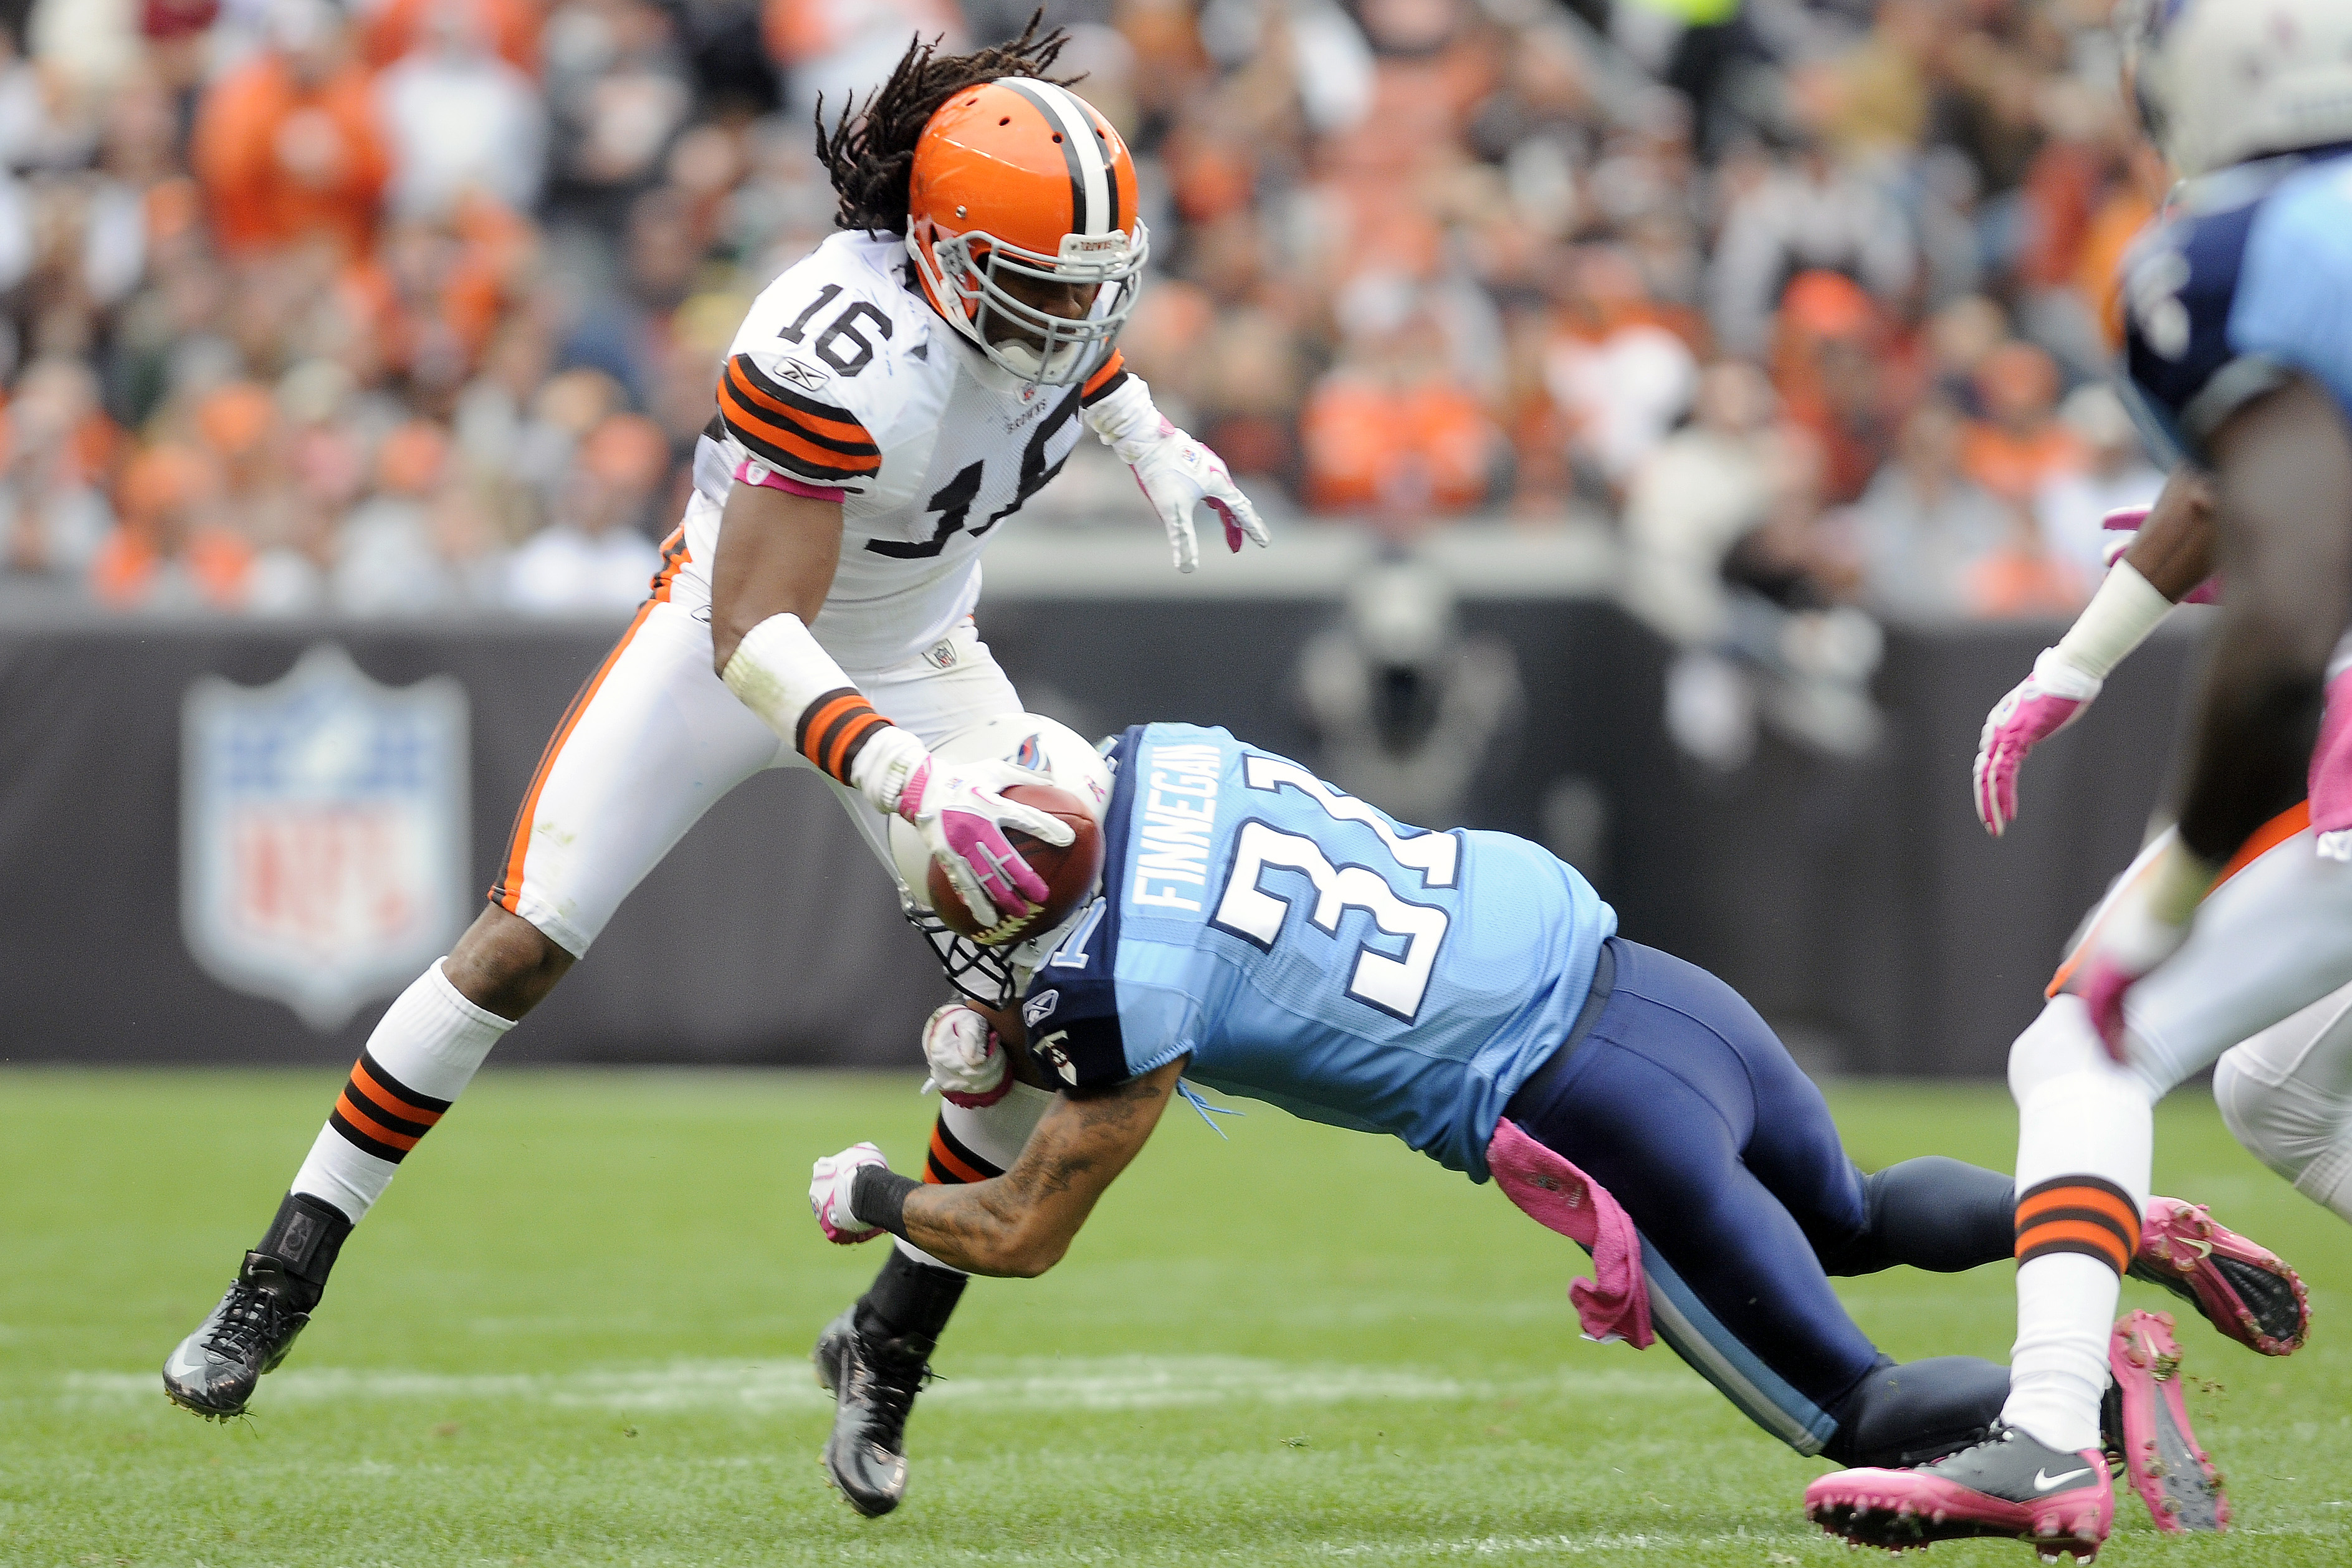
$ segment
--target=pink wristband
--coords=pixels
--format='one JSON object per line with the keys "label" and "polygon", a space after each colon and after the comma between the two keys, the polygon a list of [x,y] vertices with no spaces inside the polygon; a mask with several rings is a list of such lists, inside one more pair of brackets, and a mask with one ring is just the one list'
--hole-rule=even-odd
{"label": "pink wristband", "polygon": [[736,482],[746,482],[759,487],[774,489],[786,493],[813,500],[839,503],[845,500],[845,494],[840,490],[805,484],[755,461],[745,459],[737,465],[732,477]]}

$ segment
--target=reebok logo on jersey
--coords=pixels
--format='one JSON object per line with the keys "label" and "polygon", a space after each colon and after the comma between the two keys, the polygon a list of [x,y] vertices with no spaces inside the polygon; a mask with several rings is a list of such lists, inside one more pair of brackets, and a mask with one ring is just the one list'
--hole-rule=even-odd
{"label": "reebok logo on jersey", "polygon": [[1078,1078],[1077,1071],[1062,1043],[1068,1038],[1067,1030],[1056,1032],[1033,1047],[1033,1054],[1051,1066],[1066,1082],[1075,1085]]}
{"label": "reebok logo on jersey", "polygon": [[2036,1493],[2044,1493],[2070,1480],[2091,1473],[2088,1468],[2079,1468],[2052,1478],[2045,1470],[2038,1469],[2033,1479],[2033,1486]]}
{"label": "reebok logo on jersey", "polygon": [[1024,1023],[1033,1029],[1054,1013],[1058,1004],[1060,993],[1056,990],[1049,990],[1034,996],[1024,1003],[1023,1009]]}
{"label": "reebok logo on jersey", "polygon": [[794,359],[787,358],[782,361],[776,371],[777,379],[796,384],[805,390],[814,391],[823,387],[830,379],[826,374]]}

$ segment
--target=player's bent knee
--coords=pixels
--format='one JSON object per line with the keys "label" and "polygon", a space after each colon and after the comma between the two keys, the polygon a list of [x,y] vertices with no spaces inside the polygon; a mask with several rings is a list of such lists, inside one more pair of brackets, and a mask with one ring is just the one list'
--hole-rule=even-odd
{"label": "player's bent knee", "polygon": [[459,993],[476,1005],[509,1020],[520,1018],[545,997],[575,961],[571,954],[522,918],[495,904],[488,906],[462,936],[444,963],[444,973]]}
{"label": "player's bent knee", "polygon": [[2013,1042],[2008,1063],[2008,1078],[2013,1099],[2021,1106],[2037,1090],[2056,1079],[2082,1072],[2113,1068],[2081,999],[2063,994],[2051,999],[2038,1016]]}

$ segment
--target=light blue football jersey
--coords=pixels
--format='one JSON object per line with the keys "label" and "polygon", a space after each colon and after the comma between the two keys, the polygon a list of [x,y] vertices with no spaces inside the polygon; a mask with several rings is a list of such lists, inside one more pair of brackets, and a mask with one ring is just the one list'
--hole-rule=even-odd
{"label": "light blue football jersey", "polygon": [[2215,172],[2186,184],[2162,219],[2135,241],[2122,266],[2129,400],[2159,458],[2205,457],[2204,443],[2238,409],[2298,371],[2325,387],[2352,419],[2352,150],[2338,148],[2261,160]]}
{"label": "light blue football jersey", "polygon": [[1190,1055],[1186,1078],[1333,1125],[1390,1134],[1484,1182],[1486,1147],[1510,1096],[1564,1043],[1591,987],[1601,944],[1615,931],[1615,914],[1576,871],[1535,844],[1492,831],[1436,832],[1403,826],[1286,759],[1246,746],[1222,730],[1156,723],[1129,730],[1109,753],[1117,781],[1106,819],[1105,894],[1037,969],[1024,1003],[1029,1039],[1041,1065],[1073,1088],[1106,1087]]}

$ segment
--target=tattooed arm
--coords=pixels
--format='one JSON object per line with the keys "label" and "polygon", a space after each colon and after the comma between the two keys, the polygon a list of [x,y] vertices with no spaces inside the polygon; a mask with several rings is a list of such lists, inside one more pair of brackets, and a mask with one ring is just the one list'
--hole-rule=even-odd
{"label": "tattooed arm", "polygon": [[1058,1262],[1105,1189],[1127,1166],[1157,1126],[1188,1058],[1181,1058],[1147,1074],[1089,1094],[1065,1090],[1039,1121],[1016,1163],[1001,1177],[971,1184],[927,1184],[906,1195],[903,1213],[905,1237],[943,1263],[980,1275],[1035,1277]]}

